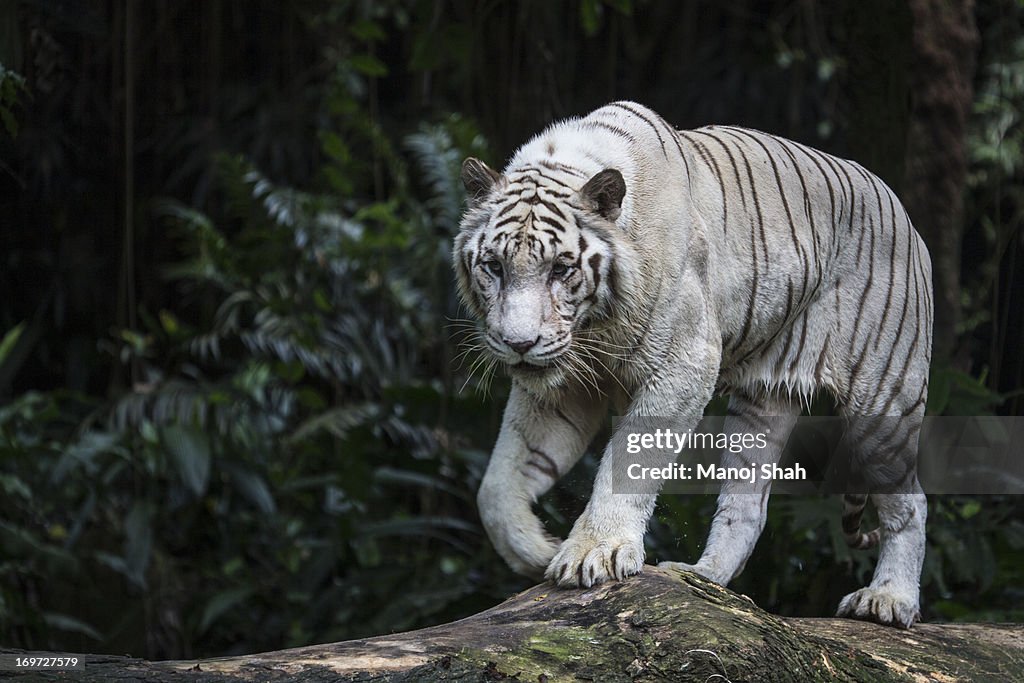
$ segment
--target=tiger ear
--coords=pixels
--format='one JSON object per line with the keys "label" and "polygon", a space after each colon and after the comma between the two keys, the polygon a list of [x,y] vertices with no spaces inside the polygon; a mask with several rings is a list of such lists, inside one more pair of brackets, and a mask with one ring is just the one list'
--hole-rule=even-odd
{"label": "tiger ear", "polygon": [[502,179],[502,175],[478,159],[470,157],[465,159],[462,165],[461,178],[465,188],[470,205],[473,206],[486,196],[494,186]]}
{"label": "tiger ear", "polygon": [[625,183],[622,175],[618,170],[609,168],[601,171],[592,177],[577,194],[584,204],[604,218],[610,221],[615,221],[620,214],[622,201],[626,191]]}

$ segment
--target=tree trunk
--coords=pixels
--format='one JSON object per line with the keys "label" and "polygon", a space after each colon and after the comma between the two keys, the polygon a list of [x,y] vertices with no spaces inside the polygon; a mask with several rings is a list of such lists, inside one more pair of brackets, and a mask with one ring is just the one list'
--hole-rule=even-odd
{"label": "tree trunk", "polygon": [[935,315],[934,354],[937,359],[951,360],[961,310],[960,291],[961,245],[963,233],[963,197],[967,167],[966,135],[973,99],[973,79],[979,38],[974,16],[974,0],[908,0],[913,19],[913,56],[910,74],[913,103],[908,134],[906,171],[903,196],[912,221],[927,243],[932,257]]}
{"label": "tree trunk", "polygon": [[641,576],[587,590],[557,590],[545,583],[528,590],[487,611],[453,623],[406,633],[260,654],[193,661],[153,662],[110,656],[87,655],[85,671],[33,673],[32,680],[157,681],[335,681],[504,680],[536,681],[587,680],[616,681],[859,681],[1008,681],[1024,675],[1024,625],[920,624],[908,631],[843,619],[779,618],[756,607],[750,600],[692,574],[681,574],[648,567]]}

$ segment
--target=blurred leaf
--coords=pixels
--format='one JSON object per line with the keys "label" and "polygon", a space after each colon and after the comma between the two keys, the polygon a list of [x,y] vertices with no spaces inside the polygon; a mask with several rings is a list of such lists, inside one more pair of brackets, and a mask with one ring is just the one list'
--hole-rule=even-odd
{"label": "blurred leaf", "polygon": [[456,531],[480,534],[481,530],[477,525],[456,517],[420,517],[416,518],[392,520],[365,524],[359,529],[362,536],[413,535],[435,535],[445,531]]}
{"label": "blurred leaf", "polygon": [[141,500],[135,503],[124,521],[125,538],[124,551],[124,564],[126,576],[133,582],[142,588],[146,586],[146,571],[152,554],[153,532],[151,521],[151,513],[146,502]]}
{"label": "blurred leaf", "polygon": [[51,473],[51,478],[54,483],[62,482],[79,467],[83,468],[85,472],[90,474],[96,470],[95,459],[105,453],[122,452],[118,445],[121,435],[111,432],[88,431],[66,446]]}
{"label": "blurred leaf", "polygon": [[473,491],[458,488],[438,477],[413,471],[387,467],[375,469],[374,474],[375,480],[381,483],[385,483],[416,486],[430,491],[443,491],[449,494],[467,501],[472,501],[474,497]]}
{"label": "blurred leaf", "polygon": [[291,444],[309,439],[321,432],[327,432],[339,439],[345,439],[350,430],[365,423],[379,414],[378,406],[368,403],[344,406],[329,410],[314,416],[302,423],[287,439]]}
{"label": "blurred leaf", "polygon": [[225,613],[248,600],[254,594],[254,589],[247,587],[239,587],[218,592],[208,601],[204,610],[197,629],[197,635],[204,635],[212,624],[218,620]]}
{"label": "blurred leaf", "polygon": [[0,342],[0,365],[2,365],[15,346],[24,329],[25,323],[22,322],[6,332]]}
{"label": "blurred leaf", "polygon": [[376,41],[383,40],[386,36],[385,32],[377,23],[367,19],[362,19],[355,22],[351,28],[352,35],[358,39],[366,41]]}
{"label": "blurred leaf", "polygon": [[18,496],[26,500],[31,500],[32,496],[31,491],[22,479],[16,475],[0,472],[0,487],[6,496]]}
{"label": "blurred leaf", "polygon": [[103,636],[93,627],[80,620],[65,614],[53,613],[52,612],[43,614],[44,621],[51,627],[66,631],[83,635],[97,641],[104,641]]}
{"label": "blurred leaf", "polygon": [[365,75],[372,77],[382,77],[388,75],[388,69],[386,65],[375,56],[366,54],[356,55],[349,58],[352,65],[356,70]]}
{"label": "blurred leaf", "polygon": [[224,463],[222,469],[228,472],[232,482],[244,498],[264,515],[272,515],[276,513],[277,509],[272,492],[264,479],[257,473],[245,467],[231,463]]}
{"label": "blurred leaf", "polygon": [[205,493],[210,474],[211,462],[210,444],[208,438],[201,432],[195,428],[178,425],[170,425],[162,429],[162,439],[181,479],[197,498]]}
{"label": "blurred leaf", "polygon": [[601,0],[582,0],[579,6],[580,18],[581,25],[586,35],[591,37],[595,35],[600,28],[601,20],[603,9]]}
{"label": "blurred leaf", "polygon": [[971,500],[965,502],[961,507],[961,515],[963,519],[969,519],[978,514],[981,510],[981,504],[975,500]]}
{"label": "blurred leaf", "polygon": [[0,519],[0,549],[6,558],[20,556],[44,562],[48,571],[72,572],[77,568],[77,558],[66,550],[58,546],[41,540],[30,530]]}

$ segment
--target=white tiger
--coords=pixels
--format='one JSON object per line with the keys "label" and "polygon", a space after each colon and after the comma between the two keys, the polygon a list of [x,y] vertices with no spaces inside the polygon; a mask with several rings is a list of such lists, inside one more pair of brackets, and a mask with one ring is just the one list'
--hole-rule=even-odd
{"label": "white tiger", "polygon": [[[654,112],[634,102],[614,102],[587,115],[553,124],[519,149],[501,174],[470,157],[462,167],[470,203],[454,245],[454,263],[463,303],[482,321],[479,332],[493,358],[506,366],[513,383],[502,426],[477,498],[481,519],[498,552],[516,571],[567,586],[588,586],[641,572],[645,557],[643,539],[657,493],[612,493],[612,449],[606,448],[589,502],[564,543],[548,535],[531,507],[579,458],[611,407],[627,418],[662,416],[696,422],[717,390],[731,396],[724,429],[731,434],[772,427],[768,448],[723,453],[724,465],[775,463],[802,402],[819,390],[832,394],[843,416],[898,416],[898,429],[869,429],[854,419],[844,438],[878,513],[881,529],[861,534],[860,517],[868,495],[846,495],[843,524],[849,544],[863,548],[880,541],[880,555],[871,584],[843,598],[837,613],[909,628],[919,617],[919,580],[925,549],[926,502],[916,474],[917,441],[926,398],[932,331],[931,265],[926,248],[891,189],[859,165],[775,136],[727,125],[678,132]],[[697,564],[663,563],[726,584],[741,571],[765,524],[769,481],[752,496],[734,482],[724,483],[706,547]]]}

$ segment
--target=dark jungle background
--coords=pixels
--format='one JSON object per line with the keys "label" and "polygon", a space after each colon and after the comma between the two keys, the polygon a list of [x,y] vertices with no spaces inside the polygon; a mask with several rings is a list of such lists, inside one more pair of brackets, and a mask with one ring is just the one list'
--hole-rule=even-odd
{"label": "dark jungle background", "polygon": [[[508,570],[482,534],[473,498],[498,426],[507,379],[482,392],[450,324],[460,317],[447,255],[463,204],[458,165],[470,153],[499,167],[517,145],[555,117],[581,113],[617,97],[646,102],[680,128],[730,122],[778,133],[861,162],[895,187],[930,246],[936,270],[936,357],[928,409],[932,415],[1022,413],[1024,154],[1024,4],[1018,0],[733,0],[442,1],[268,0],[11,0],[0,4],[0,643],[7,646],[173,658],[247,652],[372,635],[447,621],[487,608],[529,583]],[[927,620],[1024,620],[1024,505],[1017,497],[933,497],[923,589]],[[771,611],[791,615],[829,615],[843,594],[866,582],[873,554],[849,551],[841,541],[837,500],[778,496],[755,555],[734,587]],[[665,496],[649,535],[649,558],[697,559],[714,498]],[[564,535],[585,501],[595,463],[592,454],[540,506],[552,529]]]}

